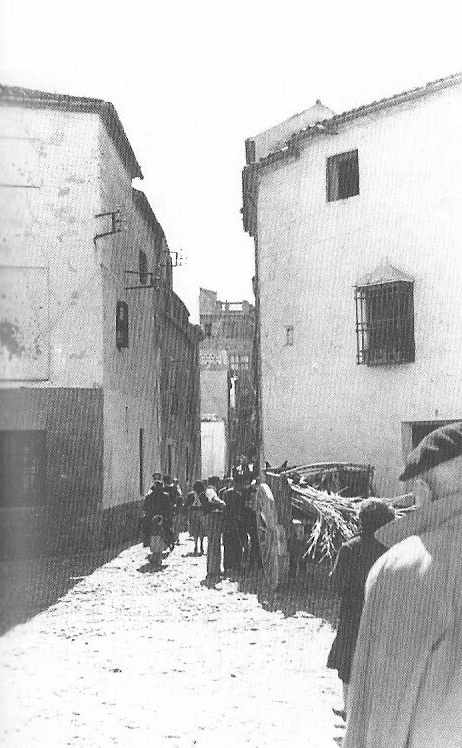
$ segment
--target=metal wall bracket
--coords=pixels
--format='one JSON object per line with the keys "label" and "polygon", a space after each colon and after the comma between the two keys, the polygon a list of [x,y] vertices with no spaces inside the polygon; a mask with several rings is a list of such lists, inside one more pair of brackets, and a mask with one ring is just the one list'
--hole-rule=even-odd
{"label": "metal wall bracket", "polygon": [[158,276],[155,276],[153,272],[145,271],[147,272],[141,274],[139,270],[125,270],[124,273],[128,275],[136,275],[138,276],[143,275],[148,278],[149,278],[149,282],[147,283],[134,286],[126,286],[124,290],[141,290],[152,289],[159,290],[160,286],[161,280]]}
{"label": "metal wall bracket", "polygon": [[115,211],[111,211],[105,212],[99,214],[95,214],[96,219],[104,217],[111,217],[111,229],[105,232],[96,234],[93,239],[95,246],[98,239],[118,233],[122,231],[123,226],[122,221],[123,221],[121,208],[117,208]]}

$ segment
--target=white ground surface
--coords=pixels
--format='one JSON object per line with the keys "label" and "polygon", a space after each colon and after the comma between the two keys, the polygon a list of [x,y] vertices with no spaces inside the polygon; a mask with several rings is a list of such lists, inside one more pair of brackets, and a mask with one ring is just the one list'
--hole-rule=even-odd
{"label": "white ground surface", "polygon": [[166,569],[156,573],[142,573],[147,551],[138,545],[123,551],[119,556],[84,578],[51,607],[9,630],[0,640],[1,673],[1,709],[0,744],[9,748],[84,746],[150,746],[162,748],[280,748],[334,748],[340,744],[343,728],[331,708],[340,702],[339,680],[324,666],[334,634],[330,624],[294,604],[262,605],[255,593],[242,591],[237,581],[223,580],[212,589],[200,584],[205,576],[205,558],[191,557],[192,543],[184,533],[180,545],[164,562]]}

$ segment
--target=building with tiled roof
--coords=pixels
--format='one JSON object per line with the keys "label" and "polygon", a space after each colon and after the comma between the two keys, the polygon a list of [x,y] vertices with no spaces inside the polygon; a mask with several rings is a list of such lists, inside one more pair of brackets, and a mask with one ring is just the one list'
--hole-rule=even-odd
{"label": "building with tiled roof", "polygon": [[462,161],[460,134],[462,123],[462,73],[338,114],[318,101],[313,107],[246,141],[246,165],[243,172],[243,223],[255,243],[260,448],[270,464],[345,461],[374,464],[376,491],[382,495],[403,491],[396,479],[404,456],[422,434],[443,422],[462,418],[462,364],[458,354],[462,316],[458,288],[462,284],[461,237]]}
{"label": "building with tiled roof", "polygon": [[[189,312],[172,288],[172,260],[165,234],[145,194],[133,186],[133,179],[142,177],[141,169],[113,104],[100,100],[1,86],[0,97],[0,539],[14,542],[38,528],[36,551],[116,542],[136,534],[140,501],[150,487],[154,470],[176,475],[184,487],[200,475],[199,327],[190,323]],[[16,527],[16,535],[4,528]]]}

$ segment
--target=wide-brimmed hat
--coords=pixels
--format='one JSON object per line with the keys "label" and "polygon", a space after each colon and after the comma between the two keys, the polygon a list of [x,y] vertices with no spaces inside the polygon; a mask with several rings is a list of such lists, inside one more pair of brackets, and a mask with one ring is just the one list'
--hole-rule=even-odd
{"label": "wide-brimmed hat", "polygon": [[399,480],[406,481],[417,476],[438,465],[462,455],[462,422],[456,422],[441,427],[427,435],[413,451],[407,457],[405,469],[399,477]]}

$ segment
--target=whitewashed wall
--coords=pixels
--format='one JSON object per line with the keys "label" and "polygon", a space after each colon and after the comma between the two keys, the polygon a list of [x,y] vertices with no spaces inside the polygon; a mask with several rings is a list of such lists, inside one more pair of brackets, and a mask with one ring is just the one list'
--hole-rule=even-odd
{"label": "whitewashed wall", "polygon": [[[159,321],[156,315],[156,290],[150,287],[137,291],[126,291],[124,287],[140,285],[138,275],[126,275],[124,270],[138,270],[139,249],[147,253],[149,272],[155,270],[155,252],[152,228],[133,203],[131,180],[112,141],[101,123],[99,134],[99,206],[102,213],[121,207],[123,220],[123,230],[116,235],[98,240],[96,250],[103,280],[104,418],[104,496],[103,503],[105,507],[140,499],[139,429],[144,431],[143,493],[149,489],[153,472],[160,469],[160,389]],[[129,312],[129,347],[117,350],[115,325],[117,300],[128,302]],[[101,231],[106,225],[102,218]]]}
{"label": "whitewashed wall", "polygon": [[227,466],[226,425],[223,419],[215,421],[201,421],[201,442],[202,464],[202,475],[204,479],[213,476],[217,476],[221,477],[227,473]]}
{"label": "whitewashed wall", "polygon": [[32,387],[94,387],[102,384],[102,305],[100,272],[93,250],[94,214],[97,203],[96,180],[98,152],[96,148],[99,117],[92,114],[2,106],[0,122],[0,268],[3,279],[0,306],[0,386],[11,388],[25,384]]}
{"label": "whitewashed wall", "polygon": [[[417,101],[361,118],[338,129],[338,135],[322,135],[303,145],[300,159],[265,169],[261,177],[258,206],[261,319],[263,428],[265,457],[273,464],[329,460],[369,462],[376,466],[376,488],[382,495],[403,491],[396,478],[403,461],[402,422],[462,418],[461,296],[462,278],[462,150],[459,146],[462,128],[462,88],[454,87]],[[354,285],[359,278],[376,267],[384,256],[415,279],[415,363],[374,368],[356,365]],[[355,148],[359,151],[360,195],[336,202],[326,202],[326,158]],[[294,346],[286,346],[285,326],[294,326]]]}

